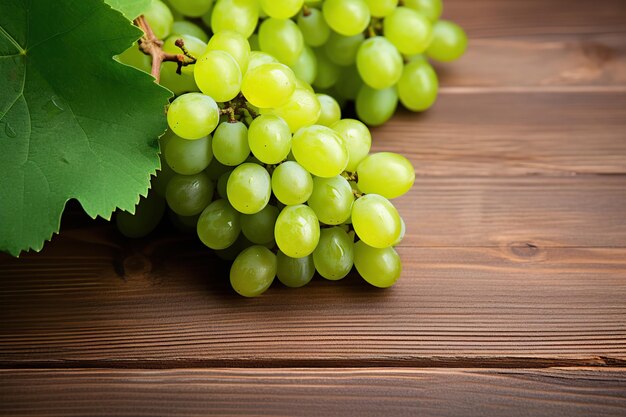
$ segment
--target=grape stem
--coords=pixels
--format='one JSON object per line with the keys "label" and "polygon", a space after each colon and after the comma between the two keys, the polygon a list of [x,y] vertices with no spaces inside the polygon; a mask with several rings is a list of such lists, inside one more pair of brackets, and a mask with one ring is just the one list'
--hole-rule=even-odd
{"label": "grape stem", "polygon": [[176,44],[183,53],[177,54],[168,53],[162,50],[163,41],[157,38],[144,16],[142,15],[134,20],[134,24],[141,29],[144,33],[138,42],[140,50],[145,54],[151,56],[152,60],[152,64],[151,73],[159,84],[160,80],[160,71],[162,62],[176,62],[178,66],[176,73],[180,75],[182,67],[194,64],[196,60],[185,47],[183,39],[177,39]]}

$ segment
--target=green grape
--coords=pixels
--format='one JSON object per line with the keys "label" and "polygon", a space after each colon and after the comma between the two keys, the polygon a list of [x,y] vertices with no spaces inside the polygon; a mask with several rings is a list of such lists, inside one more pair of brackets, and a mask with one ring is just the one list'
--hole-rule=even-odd
{"label": "green grape", "polygon": [[409,55],[418,54],[424,52],[431,42],[433,31],[431,23],[426,17],[412,9],[405,7],[398,7],[388,16],[384,19],[383,26],[385,37],[403,54]]}
{"label": "green grape", "polygon": [[404,0],[404,5],[412,9],[416,10],[425,16],[433,22],[437,21],[441,15],[443,9],[442,0]]}
{"label": "green grape", "polygon": [[152,188],[160,197],[165,198],[166,192],[166,188],[171,178],[176,175],[176,174],[163,159],[162,157],[161,162],[161,169],[156,173],[156,177],[152,178]]}
{"label": "green grape", "polygon": [[171,130],[177,135],[185,139],[199,139],[208,135],[216,128],[219,120],[219,109],[214,99],[203,94],[197,93],[190,93],[179,96],[175,99],[168,108],[167,117],[168,124]]}
{"label": "green grape", "polygon": [[271,285],[276,275],[277,269],[277,265],[276,256],[268,249],[262,246],[251,246],[240,253],[233,263],[230,272],[230,282],[233,289],[239,294],[245,297],[255,297],[260,295],[266,291]]}
{"label": "green grape", "polygon": [[214,184],[204,172],[198,174],[186,176],[187,175],[176,175],[172,177],[167,186],[166,191],[166,199],[169,206],[175,213],[184,216],[192,216],[201,213],[209,204],[213,198],[214,190]]}
{"label": "green grape", "polygon": [[226,199],[228,198],[227,191],[227,187],[228,179],[229,179],[232,172],[232,170],[230,170],[220,175],[217,180],[217,184],[216,189],[218,194],[220,198]]}
{"label": "green grape", "polygon": [[165,202],[163,198],[154,192],[150,192],[147,197],[141,197],[135,208],[134,214],[124,211],[118,210],[116,216],[116,224],[119,231],[125,236],[131,238],[138,238],[146,236],[155,229],[161,220],[165,210]]}
{"label": "green grape", "polygon": [[227,193],[228,199],[232,206],[240,212],[244,214],[252,214],[257,213],[263,209],[269,201],[271,193],[271,182],[270,177],[267,171],[264,167],[253,163],[244,163],[233,170],[227,182]]}
{"label": "green grape", "polygon": [[277,218],[279,214],[279,209],[276,207],[268,204],[264,209],[257,213],[249,215],[241,215],[241,228],[243,233],[251,242],[262,245],[274,242],[274,229]]}
{"label": "green grape", "polygon": [[348,152],[342,138],[333,130],[324,126],[315,125],[302,128],[295,133],[292,140],[292,152],[297,162],[313,175],[326,178],[333,177],[340,174],[345,168],[348,162],[349,158]]}
{"label": "green grape", "polygon": [[299,288],[304,286],[311,281],[315,273],[315,268],[312,255],[300,258],[292,258],[279,251],[277,252],[277,276],[281,283],[290,288]]}
{"label": "green grape", "polygon": [[384,37],[380,36],[376,36],[368,39],[360,45],[357,55],[357,68],[364,83],[373,88],[379,90],[391,87],[397,83],[402,73],[403,61],[401,56],[395,46]]}
{"label": "green grape", "polygon": [[310,84],[315,80],[317,73],[317,60],[315,55],[313,51],[310,47],[306,46],[303,49],[301,54],[296,63],[290,66],[298,80],[302,80],[308,84]]}
{"label": "green grape", "polygon": [[302,52],[304,45],[302,34],[296,23],[291,20],[285,20],[270,18],[261,23],[259,30],[259,43],[261,50],[273,56],[281,62],[287,65],[294,65]]}
{"label": "green grape", "polygon": [[296,15],[300,10],[304,4],[304,0],[260,0],[259,2],[262,9],[269,17],[279,19],[288,19]]}
{"label": "green grape", "polygon": [[[162,48],[164,52],[175,54],[181,54],[181,49],[175,44],[178,39],[183,39],[185,48],[190,52],[192,56],[199,57],[206,51],[206,43],[196,37],[189,35],[175,35],[167,38]],[[188,66],[183,66],[181,72],[187,75],[193,75],[194,71],[195,65],[190,65]],[[178,66],[174,63],[176,67]]]}
{"label": "green grape", "polygon": [[189,140],[178,137],[173,137],[168,144],[164,154],[166,162],[176,173],[184,175],[190,175],[197,174],[206,169],[213,158],[211,139],[210,135],[196,140]]}
{"label": "green grape", "polygon": [[404,68],[402,76],[398,82],[397,89],[400,100],[404,106],[413,111],[424,111],[431,107],[435,103],[438,93],[438,79],[436,73],[430,64],[425,61],[414,61],[407,64]]}
{"label": "green grape", "polygon": [[343,69],[334,87],[334,90],[340,99],[355,100],[359,91],[363,85],[361,78],[355,65]]}
{"label": "green grape", "polygon": [[275,164],[284,160],[287,156],[291,147],[291,135],[288,124],[279,116],[268,114],[264,114],[257,117],[250,125],[248,133],[248,143],[253,155],[261,162],[267,164]]}
{"label": "green grape", "polygon": [[425,53],[434,60],[445,62],[453,61],[461,57],[466,52],[468,40],[464,30],[458,25],[450,21],[441,20],[435,23],[433,27],[433,39]]}
{"label": "green grape", "polygon": [[365,0],[368,6],[371,15],[375,17],[384,17],[388,15],[395,10],[398,5],[398,0]]}
{"label": "green grape", "polygon": [[[260,47],[257,33],[253,33],[248,39],[249,44],[251,51],[260,51]],[[277,62],[277,60],[274,61]]]}
{"label": "green grape", "polygon": [[166,4],[159,0],[151,0],[147,9],[143,11],[143,15],[155,35],[159,39],[165,39],[170,34],[174,19],[172,13]]}
{"label": "green grape", "polygon": [[308,14],[300,13],[297,19],[297,24],[301,31],[305,43],[312,47],[318,47],[324,45],[327,41],[331,33],[331,31],[323,16],[322,12],[315,8],[309,8]]}
{"label": "green grape", "polygon": [[339,105],[336,100],[332,97],[328,95],[324,94],[316,94],[321,107],[321,112],[316,124],[325,126],[330,127],[341,119],[341,109]]}
{"label": "green grape", "polygon": [[213,0],[169,0],[169,2],[173,8],[182,14],[186,16],[193,17],[199,17],[207,13],[211,9],[213,4]]}
{"label": "green grape", "polygon": [[221,199],[213,202],[206,207],[202,212],[197,223],[197,234],[201,241],[208,247],[212,249],[219,250],[224,249],[232,245],[237,239],[241,231],[240,214],[229,204],[227,200]]}
{"label": "green grape", "polygon": [[198,60],[195,65],[194,75],[196,83],[202,92],[211,97],[218,102],[225,102],[231,100],[237,96],[241,88],[242,74],[238,64],[232,56],[226,52],[218,50],[209,50],[202,56]]}
{"label": "green grape", "polygon": [[404,238],[406,231],[406,225],[404,221],[401,216],[400,221],[401,219],[401,232],[398,238],[394,243],[392,246],[395,246],[401,243],[401,242]]}
{"label": "green grape", "polygon": [[413,167],[409,161],[403,156],[399,154],[388,152],[380,152],[368,156],[359,164],[357,169],[359,189],[368,194],[378,194],[388,199],[396,198],[408,192],[413,185],[415,178],[415,172]]}
{"label": "green grape", "polygon": [[329,280],[339,280],[348,275],[352,268],[354,260],[354,244],[353,240],[346,231],[339,227],[322,229],[318,245],[313,254],[314,265],[320,275]]}
{"label": "green grape", "polygon": [[315,92],[312,86],[308,83],[300,79],[296,79],[296,89],[301,89],[309,91],[314,93]]}
{"label": "green grape", "polygon": [[317,64],[317,75],[313,82],[314,86],[320,89],[328,89],[337,83],[341,73],[341,67],[338,66],[330,61],[321,48],[315,51],[315,53]]}
{"label": "green grape", "polygon": [[358,94],[356,100],[356,112],[360,120],[371,126],[378,126],[383,124],[391,118],[397,108],[398,96],[396,89],[392,87],[382,90],[376,90],[364,85],[363,85]]}
{"label": "green grape", "polygon": [[358,50],[365,39],[363,33],[359,33],[353,36],[346,37],[333,32],[324,46],[324,50],[330,61],[337,65],[344,66],[349,66],[355,64]]}
{"label": "green grape", "polygon": [[296,162],[292,161],[286,161],[278,166],[274,171],[271,179],[272,189],[277,199],[282,203],[286,205],[296,205],[305,203],[311,195],[313,188],[313,180],[309,172]]}
{"label": "green grape", "polygon": [[321,106],[314,92],[303,89],[296,89],[286,103],[273,109],[265,110],[261,110],[261,113],[267,113],[276,115],[282,118],[287,124],[292,133],[303,127],[310,126],[316,123],[319,117],[321,110]]}
{"label": "green grape", "polygon": [[244,162],[248,157],[250,153],[250,148],[248,144],[248,129],[244,123],[240,122],[222,122],[215,131],[213,137],[212,146],[214,157],[222,164],[228,166],[237,166]]}
{"label": "green grape", "polygon": [[161,0],[170,10],[170,11],[172,14],[175,21],[177,20],[181,20],[185,18],[184,15],[177,10],[170,4],[169,0]]}
{"label": "green grape", "polygon": [[310,255],[315,249],[318,243],[320,236],[320,229],[318,220],[313,210],[309,207],[305,205],[286,206],[278,216],[275,226],[274,234],[276,242],[280,250],[286,255],[295,258],[300,258]]}
{"label": "green grape", "polygon": [[371,147],[372,139],[370,131],[363,123],[358,120],[350,119],[344,119],[337,122],[330,127],[338,133],[339,133],[347,147],[349,155],[349,162],[345,169],[346,171],[353,172],[357,170],[357,167],[362,160],[366,158],[369,153]]}
{"label": "green grape", "polygon": [[369,194],[357,199],[353,204],[351,218],[354,229],[359,238],[369,245],[378,248],[383,248],[388,247],[396,242],[401,233],[401,224],[400,217],[395,207],[385,198],[379,195],[373,194]]}
{"label": "green grape", "polygon": [[[221,164],[218,160],[214,157],[205,171],[205,172],[209,177],[212,181],[216,181],[223,173],[231,171],[232,167]],[[215,140],[214,137],[213,144]]]}
{"label": "green grape", "polygon": [[396,251],[393,247],[383,248],[382,249],[369,246],[364,241],[358,241],[354,246],[354,263],[357,270],[364,280],[374,286],[381,288],[386,288],[390,287],[397,281],[401,274],[402,267],[400,258]]}
{"label": "green grape", "polygon": [[278,63],[270,63],[257,66],[248,70],[243,79],[241,90],[245,98],[253,105],[260,108],[273,108],[285,104],[295,89],[296,78],[292,70],[285,65]]}
{"label": "green grape", "polygon": [[237,63],[243,75],[247,71],[250,53],[250,45],[247,39],[237,32],[231,31],[223,31],[213,35],[207,45],[207,50],[218,50],[228,53]]}
{"label": "green grape", "polygon": [[256,28],[259,17],[259,10],[257,0],[218,0],[213,8],[211,16],[211,27],[214,33],[230,30],[235,31],[241,34],[246,38],[250,37]]}
{"label": "green grape", "polygon": [[[205,26],[210,30],[211,30],[211,22],[212,18],[213,10],[215,6],[215,2],[214,1],[211,7],[208,12],[203,15],[202,15],[200,19]],[[218,1],[222,1],[224,0],[220,0]]]}
{"label": "green grape", "polygon": [[326,0],[323,5],[323,14],[326,21],[332,30],[340,34],[346,36],[352,36],[364,31],[370,22],[370,14],[368,6],[364,0]]}
{"label": "green grape", "polygon": [[208,42],[208,36],[201,27],[189,21],[183,20],[178,21],[174,21],[172,26],[171,35],[174,36],[189,35],[201,40],[204,43]]}
{"label": "green grape", "polygon": [[329,225],[338,225],[343,223],[350,217],[352,207],[354,200],[354,196],[352,192],[352,188],[346,179],[339,175],[331,178],[325,178],[315,177],[313,180],[314,184],[312,193],[308,200],[307,204],[313,209],[317,217],[320,222]]}
{"label": "green grape", "polygon": [[126,65],[128,65],[147,73],[151,73],[151,58],[147,55],[140,51],[137,43],[133,43],[133,45],[127,49],[121,54],[115,57],[118,61]]}
{"label": "green grape", "polygon": [[279,63],[276,59],[270,55],[260,51],[251,51],[249,57],[248,66],[247,71],[250,71],[255,68],[261,65],[265,64],[274,63]]}
{"label": "green grape", "polygon": [[199,90],[195,82],[193,74],[177,74],[177,64],[172,62],[165,62],[161,64],[160,84],[171,91],[177,96],[192,92],[198,92]]}

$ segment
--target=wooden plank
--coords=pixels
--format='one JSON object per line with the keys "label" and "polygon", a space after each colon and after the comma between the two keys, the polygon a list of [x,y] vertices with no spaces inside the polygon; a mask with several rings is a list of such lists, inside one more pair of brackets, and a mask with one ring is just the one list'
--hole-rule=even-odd
{"label": "wooden plank", "polygon": [[455,20],[463,26],[472,38],[481,37],[515,36],[522,35],[605,33],[613,32],[622,33],[626,32],[626,3],[622,0],[598,0],[594,1],[582,0],[527,0],[523,1],[513,0],[444,0],[444,18]]}
{"label": "wooden plank", "polygon": [[173,370],[0,370],[0,414],[15,416],[82,416],[86,415],[101,416],[126,415],[143,416],[267,415],[276,416],[382,416],[461,416],[466,417],[492,415],[521,416],[623,416],[626,412],[626,371],[620,368],[598,369],[580,369],[519,370],[363,369],[195,369]]}
{"label": "wooden plank", "polygon": [[[626,364],[626,248],[558,248],[520,243],[495,247],[453,248],[400,247],[404,263],[403,278],[389,291],[371,288],[355,275],[336,283],[318,279],[302,290],[289,290],[276,283],[264,297],[249,300],[234,295],[228,284],[228,265],[219,262],[191,236],[187,240],[163,237],[126,244],[107,227],[90,230],[71,230],[46,248],[43,253],[18,260],[4,259],[0,266],[0,363],[5,367],[26,366],[139,366],[143,367],[194,366],[316,366],[325,365],[358,366],[379,364],[409,366],[534,366]],[[458,232],[459,240],[469,238],[462,226]],[[479,224],[468,236],[479,236]],[[605,219],[606,211],[594,215]],[[572,205],[573,213],[583,204]],[[573,222],[562,225],[576,229]],[[465,205],[458,201],[449,206]]]}
{"label": "wooden plank", "polygon": [[403,153],[414,163],[418,175],[429,176],[441,175],[446,176],[488,175],[492,176],[527,175],[626,174],[626,93],[525,93],[488,93],[483,94],[441,95],[434,108],[420,115],[401,110],[390,123],[373,130],[374,151],[391,151]]}

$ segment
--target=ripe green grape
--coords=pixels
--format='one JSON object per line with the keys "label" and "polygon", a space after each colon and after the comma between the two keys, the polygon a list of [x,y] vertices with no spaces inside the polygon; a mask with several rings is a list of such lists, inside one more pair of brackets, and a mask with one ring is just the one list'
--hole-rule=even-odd
{"label": "ripe green grape", "polygon": [[274,229],[277,218],[279,214],[279,209],[276,207],[268,204],[264,209],[257,213],[249,215],[241,215],[241,226],[243,234],[253,243],[263,245],[271,243],[274,241]]}
{"label": "ripe green grape", "polygon": [[269,174],[265,168],[254,163],[244,163],[233,170],[227,182],[227,193],[228,199],[232,206],[240,212],[244,214],[252,214],[257,213],[263,209],[269,201],[271,194],[271,182]]}
{"label": "ripe green grape", "polygon": [[381,288],[386,288],[390,287],[397,281],[401,274],[402,269],[401,260],[395,249],[391,247],[381,249],[368,246],[364,241],[359,241],[354,246],[354,263],[357,270],[362,277],[369,283],[374,286]]}
{"label": "ripe green grape", "polygon": [[232,56],[226,52],[217,50],[209,50],[199,58],[195,65],[194,75],[196,83],[202,92],[207,95],[212,97],[216,102],[225,102],[231,100],[236,97],[241,89],[242,74],[238,64]]}
{"label": "ripe green grape", "polygon": [[217,184],[216,189],[219,196],[220,197],[224,199],[228,199],[227,191],[227,187],[228,179],[229,179],[232,172],[232,170],[230,170],[226,172],[222,174],[221,174],[217,180]]}
{"label": "ripe green grape", "polygon": [[385,37],[403,54],[412,55],[422,53],[429,45],[431,41],[433,33],[433,29],[430,21],[426,17],[412,9],[405,7],[398,7],[388,16],[384,20],[383,25]]}
{"label": "ripe green grape", "polygon": [[379,90],[391,87],[397,83],[402,73],[403,61],[401,56],[395,46],[384,37],[380,36],[376,36],[368,39],[360,45],[357,55],[357,67],[363,81],[369,86],[375,89]]}
{"label": "ripe green grape", "polygon": [[174,19],[172,13],[166,4],[159,0],[151,0],[147,9],[142,13],[155,35],[159,39],[165,39],[170,34]]}
{"label": "ripe green grape", "polygon": [[300,258],[292,258],[279,251],[277,252],[277,278],[286,286],[292,288],[299,288],[304,286],[311,281],[315,273],[315,267],[312,255]]}
{"label": "ripe green grape", "polygon": [[260,26],[259,33],[259,45],[262,51],[267,53],[273,56],[283,63],[290,66],[295,64],[303,50],[304,44],[302,34],[296,23],[291,20],[270,18],[263,21]]}
{"label": "ripe green grape", "polygon": [[314,81],[317,75],[317,59],[312,49],[305,45],[300,56],[296,62],[296,63],[291,66],[290,67],[298,79],[310,84]]}
{"label": "ripe green grape", "polygon": [[354,260],[354,244],[353,240],[346,231],[339,227],[322,229],[318,245],[313,254],[314,265],[320,275],[325,278],[333,281],[342,279],[349,273],[352,268]]}
{"label": "ripe green grape", "polygon": [[237,166],[244,162],[248,157],[250,153],[250,149],[248,143],[248,129],[244,123],[240,122],[222,122],[214,132],[212,144],[212,148],[214,156],[221,164],[228,166]]}
{"label": "ripe green grape", "polygon": [[318,220],[313,210],[309,207],[305,205],[286,206],[278,216],[275,226],[274,234],[276,242],[280,250],[286,255],[295,258],[300,258],[310,255],[315,249],[318,243],[320,236],[320,229]]}
{"label": "ripe green grape", "polygon": [[398,4],[398,0],[365,0],[368,6],[371,15],[375,17],[384,17],[388,15],[395,10]]}
{"label": "ripe green grape", "polygon": [[315,8],[309,8],[309,13],[305,14],[304,12],[300,13],[297,19],[297,24],[301,31],[305,43],[312,47],[318,47],[324,45],[328,39],[331,33],[330,27],[327,24],[321,11]]}
{"label": "ripe green grape", "polygon": [[257,66],[248,70],[243,79],[241,90],[245,98],[253,105],[260,108],[272,108],[280,106],[286,103],[295,90],[296,78],[292,70],[285,65],[278,63],[269,63]]}
{"label": "ripe green grape", "polygon": [[424,111],[431,107],[435,103],[438,93],[438,79],[436,73],[432,67],[428,62],[419,60],[408,63],[404,68],[403,73],[397,85],[397,89],[400,100],[404,106],[413,111]]}
{"label": "ripe green grape", "polygon": [[341,67],[331,62],[322,49],[315,51],[317,66],[317,73],[313,83],[314,86],[320,89],[328,89],[336,84],[341,74]]}
{"label": "ripe green grape", "polygon": [[343,66],[348,66],[352,65],[356,62],[356,58],[359,48],[365,39],[363,33],[348,37],[337,34],[333,32],[324,46],[324,50],[329,60],[338,65]]}
{"label": "ripe green grape", "polygon": [[372,139],[370,131],[363,123],[358,120],[352,119],[343,119],[333,124],[331,128],[337,132],[343,138],[349,153],[349,162],[345,169],[347,171],[352,172],[356,171],[358,165],[369,153],[371,147]]}
{"label": "ripe green grape", "polygon": [[349,158],[348,152],[342,138],[333,130],[324,126],[315,125],[302,128],[295,133],[292,140],[292,152],[297,162],[313,175],[326,178],[333,177],[340,174],[345,168],[348,162]]}
{"label": "ripe green grape", "polygon": [[262,114],[255,119],[250,125],[248,133],[248,143],[253,155],[260,161],[266,164],[275,164],[284,160],[287,156],[291,147],[291,135],[288,124],[280,117],[270,114]]}
{"label": "ripe green grape", "polygon": [[371,126],[378,126],[383,124],[391,118],[397,108],[398,96],[396,88],[392,87],[382,90],[376,90],[364,84],[359,91],[356,100],[356,111],[360,120]]}
{"label": "ripe green grape", "polygon": [[184,175],[190,175],[197,174],[207,168],[213,158],[211,139],[210,135],[196,140],[188,140],[175,136],[169,140],[164,154],[166,162],[176,173]]}
{"label": "ripe green grape", "polygon": [[276,275],[277,269],[277,265],[276,256],[268,249],[262,246],[251,246],[240,253],[234,261],[230,271],[230,282],[233,289],[239,294],[245,297],[255,297],[260,295],[266,291],[271,285]]}
{"label": "ripe green grape", "polygon": [[[251,51],[260,51],[260,47],[257,33],[255,33],[249,37],[248,40],[250,47]],[[278,62],[277,60],[274,62]]]}
{"label": "ripe green grape", "polygon": [[168,124],[171,130],[177,135],[185,139],[199,139],[208,135],[216,128],[219,120],[219,109],[214,99],[203,94],[197,93],[190,93],[179,96],[175,99],[168,108],[167,117]]}
{"label": "ripe green grape", "polygon": [[232,245],[237,239],[241,230],[240,213],[235,210],[226,200],[221,199],[213,202],[204,209],[197,222],[197,234],[201,241],[208,247],[215,250],[219,250],[224,249]]}
{"label": "ripe green grape", "polygon": [[161,66],[161,73],[160,84],[164,87],[172,91],[177,96],[192,92],[198,92],[199,90],[195,82],[193,74],[177,74],[177,64],[173,62],[164,62]]}
{"label": "ripe green grape", "polygon": [[199,17],[207,13],[211,9],[213,4],[213,0],[168,0],[172,7],[179,12],[184,15],[191,17]]}
{"label": "ripe green grape", "polygon": [[358,185],[359,189],[368,194],[378,194],[388,199],[396,198],[408,192],[413,185],[415,178],[415,172],[413,167],[409,161],[403,156],[399,154],[388,152],[380,152],[368,156],[359,164],[357,169],[358,177]]}
{"label": "ripe green grape", "polygon": [[433,22],[437,21],[441,15],[443,7],[442,0],[404,0],[404,5],[417,11],[424,15]]}
{"label": "ripe green grape", "polygon": [[466,52],[468,40],[464,30],[458,25],[450,21],[441,20],[434,24],[432,41],[426,52],[429,57],[435,60],[445,62],[453,61],[461,57]]}
{"label": "ripe green grape", "polygon": [[300,10],[304,4],[304,0],[260,0],[259,3],[263,10],[269,17],[279,19],[288,19],[296,15]]}
{"label": "ripe green grape", "polygon": [[252,69],[264,64],[275,63],[279,63],[276,59],[270,55],[260,51],[251,51],[249,57],[248,66],[247,71],[251,71]]}
{"label": "ripe green grape", "polygon": [[254,31],[257,25],[259,17],[259,10],[257,0],[218,0],[213,8],[211,16],[211,27],[214,33],[230,30],[235,31],[241,34],[246,38],[250,37]]}
{"label": "ripe green grape", "polygon": [[207,50],[218,50],[228,53],[237,63],[243,75],[247,71],[250,52],[250,45],[247,39],[237,32],[233,31],[223,31],[213,35],[207,45]]}
{"label": "ripe green grape", "polygon": [[214,190],[214,183],[208,178],[207,174],[203,172],[198,174],[186,176],[187,175],[175,175],[169,182],[166,189],[166,199],[169,206],[174,212],[182,216],[192,216],[201,213],[209,204],[213,198]]}
{"label": "ripe green grape", "polygon": [[[179,39],[183,39],[185,48],[195,57],[200,57],[206,51],[206,43],[196,37],[189,35],[175,35],[167,38],[163,46],[163,51],[174,54],[181,54],[181,49],[177,47],[175,43]],[[182,67],[181,73],[188,75],[193,75],[194,71],[195,65],[191,65]]]}
{"label": "ripe green grape", "polygon": [[401,233],[401,222],[400,217],[395,207],[385,198],[379,195],[373,194],[369,194],[357,199],[354,203],[352,209],[351,221],[355,231],[359,238],[369,245],[378,248],[385,248],[394,244],[397,240]]}
{"label": "ripe green grape", "polygon": [[[228,172],[232,170],[232,166],[227,166],[222,164],[214,157],[205,171],[211,180],[216,181],[223,173]],[[215,139],[214,137],[213,142],[214,144]]]}
{"label": "ripe green grape", "polygon": [[125,236],[131,238],[138,238],[146,236],[155,229],[161,220],[165,210],[165,200],[156,193],[151,191],[147,197],[141,197],[138,204],[136,205],[134,214],[124,211],[118,211],[115,219],[118,230]]}
{"label": "ripe green grape", "polygon": [[297,88],[285,104],[269,110],[262,110],[261,113],[268,113],[276,115],[282,118],[287,124],[291,132],[296,132],[298,129],[315,124],[319,117],[321,110],[321,106],[314,92],[307,90]]}
{"label": "ripe green grape", "polygon": [[313,180],[309,172],[296,162],[292,161],[286,161],[278,166],[274,171],[271,179],[272,189],[277,199],[282,203],[286,205],[296,205],[305,203],[311,195],[313,188]]}
{"label": "ripe green grape", "polygon": [[313,209],[319,221],[328,225],[338,225],[343,223],[350,217],[354,198],[352,188],[348,182],[344,177],[338,175],[331,178],[324,178],[316,177],[312,180],[314,184],[312,193],[308,200],[307,204]]}
{"label": "ripe green grape", "polygon": [[368,6],[364,0],[326,0],[323,5],[323,14],[326,21],[330,27],[336,32],[345,36],[352,36],[364,31],[370,22],[370,14]]}
{"label": "ripe green grape", "polygon": [[316,124],[325,126],[330,127],[334,124],[341,120],[341,109],[337,101],[331,96],[324,94],[317,94],[317,97],[320,104],[321,108],[320,114]]}
{"label": "ripe green grape", "polygon": [[122,63],[133,67],[147,73],[151,73],[151,58],[147,55],[140,51],[136,42],[132,45],[121,54],[116,56],[117,60]]}
{"label": "ripe green grape", "polygon": [[166,188],[171,178],[177,174],[169,167],[164,158],[161,158],[161,169],[157,172],[156,177],[152,178],[152,189],[161,197],[165,198],[166,192]]}
{"label": "ripe green grape", "polygon": [[208,36],[201,27],[189,21],[183,20],[178,20],[173,23],[171,32],[171,36],[176,36],[189,35],[194,37],[200,40],[205,43],[208,42]]}
{"label": "ripe green grape", "polygon": [[355,100],[359,91],[363,85],[361,78],[355,65],[343,69],[337,81],[334,86],[334,92],[336,93],[336,97],[349,100]]}

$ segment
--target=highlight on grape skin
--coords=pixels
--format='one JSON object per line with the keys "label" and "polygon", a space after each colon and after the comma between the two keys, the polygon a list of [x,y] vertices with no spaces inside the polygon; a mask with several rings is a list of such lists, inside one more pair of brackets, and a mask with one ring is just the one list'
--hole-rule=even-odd
{"label": "highlight on grape skin", "polygon": [[[119,230],[131,239],[146,236],[157,227],[165,211],[180,230],[192,230],[200,241],[222,259],[233,261],[229,278],[234,291],[247,298],[262,295],[276,279],[288,288],[301,288],[314,279],[342,280],[353,272],[375,287],[389,288],[401,277],[402,265],[396,247],[403,240],[407,227],[393,202],[410,191],[415,181],[415,169],[406,157],[389,151],[371,152],[373,138],[368,126],[379,126],[391,119],[399,105],[412,112],[424,112],[436,104],[440,81],[430,60],[445,63],[461,58],[468,47],[467,35],[457,23],[442,19],[443,0],[168,0],[153,0],[143,15],[163,44],[164,53],[183,54],[188,62],[180,68],[173,62],[164,62],[160,67],[161,84],[176,94],[167,110],[168,131],[160,140],[162,167],[148,196],[140,200],[135,214],[119,212],[116,219]],[[117,59],[148,73],[152,67],[136,43]]]}

